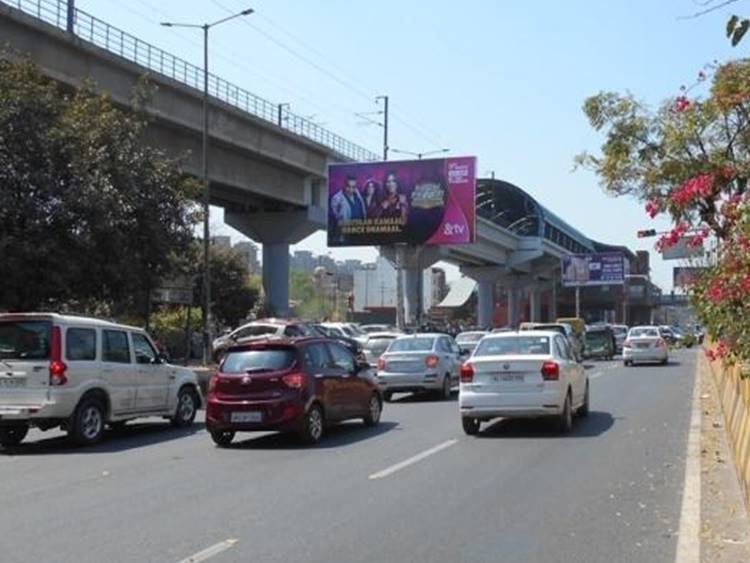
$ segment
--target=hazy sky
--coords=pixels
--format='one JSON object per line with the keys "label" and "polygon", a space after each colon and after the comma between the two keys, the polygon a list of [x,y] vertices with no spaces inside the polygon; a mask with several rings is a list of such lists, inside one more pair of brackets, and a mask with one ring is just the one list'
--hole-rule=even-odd
{"label": "hazy sky", "polygon": [[[573,156],[584,149],[596,150],[602,139],[592,132],[580,109],[584,98],[601,90],[630,91],[651,105],[678,93],[679,85],[691,82],[704,64],[745,54],[750,44],[732,50],[722,33],[729,11],[723,10],[695,19],[680,19],[701,9],[698,0],[469,0],[459,3],[440,0],[198,0],[76,0],[81,9],[199,65],[203,57],[200,31],[161,28],[157,22],[165,19],[200,23],[221,18],[231,11],[253,7],[257,13],[214,29],[211,41],[211,65],[217,74],[273,102],[289,102],[296,113],[312,117],[336,132],[376,152],[381,152],[381,129],[361,124],[355,113],[375,111],[374,96],[388,93],[393,111],[390,146],[417,153],[447,147],[453,155],[477,155],[481,175],[490,171],[530,192],[541,203],[593,239],[651,251],[654,239],[637,240],[635,230],[646,227],[666,228],[666,223],[651,222],[636,201],[605,196],[592,173],[573,170]],[[664,262],[652,252],[654,280],[668,290],[673,262]],[[375,248],[332,249],[334,258],[375,258]],[[328,253],[323,231],[292,247]],[[750,3],[739,2],[734,8],[750,12]]]}

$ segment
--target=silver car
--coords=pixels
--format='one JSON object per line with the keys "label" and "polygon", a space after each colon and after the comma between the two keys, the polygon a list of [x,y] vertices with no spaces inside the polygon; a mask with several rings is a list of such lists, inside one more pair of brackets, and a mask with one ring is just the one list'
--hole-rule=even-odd
{"label": "silver car", "polygon": [[461,351],[470,354],[474,351],[478,343],[485,335],[490,333],[487,331],[466,331],[458,334],[455,339],[458,346]]}
{"label": "silver car", "polygon": [[623,362],[626,367],[641,362],[657,362],[663,365],[668,364],[669,359],[667,343],[661,335],[658,327],[654,326],[639,326],[631,328],[623,345]]}
{"label": "silver car", "polygon": [[369,364],[376,366],[380,358],[386,351],[391,342],[400,336],[400,333],[390,332],[374,332],[369,334],[369,338],[363,347],[363,351],[365,358]]}
{"label": "silver car", "polygon": [[380,388],[386,401],[390,401],[394,392],[438,392],[443,399],[451,398],[451,390],[458,382],[462,355],[455,341],[448,335],[436,333],[418,333],[401,336],[392,341],[387,350],[380,358],[378,365],[378,378]]}

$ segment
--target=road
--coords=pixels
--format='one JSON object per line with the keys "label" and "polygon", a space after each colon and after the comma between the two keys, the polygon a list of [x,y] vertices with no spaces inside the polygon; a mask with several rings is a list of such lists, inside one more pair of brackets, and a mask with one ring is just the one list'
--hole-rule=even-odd
{"label": "road", "polygon": [[455,401],[436,401],[405,396],[386,406],[381,424],[373,430],[353,421],[334,429],[318,448],[301,447],[292,437],[270,433],[239,435],[233,449],[216,449],[200,423],[190,431],[173,430],[159,420],[130,425],[92,449],[74,449],[60,433],[32,432],[22,448],[0,454],[0,560],[4,562],[178,562],[198,553],[212,562],[413,561],[603,562],[675,562],[696,351],[675,352],[671,366],[623,368],[619,362],[596,362],[590,369],[592,414],[577,421],[571,436],[560,436],[543,421],[500,421],[486,427],[478,438],[463,435]]}

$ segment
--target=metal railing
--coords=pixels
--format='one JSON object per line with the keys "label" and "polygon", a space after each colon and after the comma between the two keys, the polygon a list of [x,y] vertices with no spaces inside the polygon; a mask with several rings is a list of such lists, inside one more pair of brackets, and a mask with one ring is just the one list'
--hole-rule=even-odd
{"label": "metal railing", "polygon": [[[77,37],[124,59],[203,92],[203,72],[201,68],[137,38],[77,8],[74,15],[74,32]],[[277,123],[278,106],[209,72],[208,84],[210,96],[248,113],[329,148],[340,155],[356,161],[372,161],[380,159],[378,155],[336,134],[305,118],[285,110],[282,124]],[[67,28],[67,0],[0,0],[0,2],[63,30]]]}

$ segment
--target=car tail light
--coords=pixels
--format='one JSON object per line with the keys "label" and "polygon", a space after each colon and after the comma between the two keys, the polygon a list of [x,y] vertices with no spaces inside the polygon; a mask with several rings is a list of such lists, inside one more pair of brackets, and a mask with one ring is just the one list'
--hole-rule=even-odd
{"label": "car tail light", "polygon": [[386,367],[386,363],[384,359],[382,357],[378,359],[377,365],[377,369],[381,371],[384,371]]}
{"label": "car tail light", "polygon": [[61,337],[61,330],[59,326],[52,326],[50,353],[49,376],[49,386],[60,386],[66,384],[68,380],[66,374],[67,366],[62,360]]}
{"label": "car tail light", "polygon": [[666,344],[664,340],[663,339],[659,339],[658,341],[657,339],[656,346],[658,348],[662,348],[666,346]]}
{"label": "car tail light", "polygon": [[214,372],[211,376],[209,380],[207,390],[208,394],[212,394],[215,393],[220,377],[218,372]]}
{"label": "car tail light", "polygon": [[432,355],[430,355],[425,358],[425,363],[426,367],[431,368],[435,368],[439,365],[439,360],[438,356]]}
{"label": "car tail light", "polygon": [[460,381],[463,383],[469,383],[473,381],[474,373],[473,367],[470,363],[465,363],[461,365],[460,372]]}
{"label": "car tail light", "polygon": [[559,379],[560,370],[559,365],[555,362],[544,362],[542,366],[541,372],[542,376],[545,381],[555,381]]}
{"label": "car tail light", "polygon": [[300,389],[304,386],[306,379],[305,375],[302,373],[294,373],[285,375],[281,378],[283,383],[287,386],[294,389]]}
{"label": "car tail light", "polygon": [[626,339],[623,343],[623,348],[630,348],[632,347],[632,343],[628,340]]}

